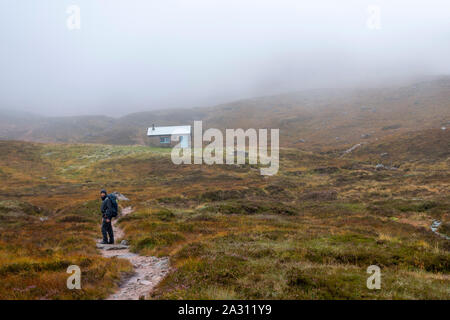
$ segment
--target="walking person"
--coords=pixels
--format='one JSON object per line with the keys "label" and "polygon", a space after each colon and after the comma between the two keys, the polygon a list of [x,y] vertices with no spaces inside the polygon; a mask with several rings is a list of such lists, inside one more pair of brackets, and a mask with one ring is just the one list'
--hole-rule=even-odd
{"label": "walking person", "polygon": [[114,244],[114,235],[112,225],[112,219],[117,216],[118,207],[115,195],[112,194],[108,195],[106,190],[102,189],[100,193],[102,201],[100,209],[102,214],[102,226],[101,230],[102,230],[103,239],[102,244]]}

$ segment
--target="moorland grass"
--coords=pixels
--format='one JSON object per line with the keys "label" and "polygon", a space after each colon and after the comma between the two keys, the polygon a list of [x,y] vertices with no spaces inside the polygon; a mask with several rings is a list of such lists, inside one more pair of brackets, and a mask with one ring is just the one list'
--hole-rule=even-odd
{"label": "moorland grass", "polygon": [[[448,219],[450,175],[447,161],[440,159],[422,162],[401,162],[398,170],[375,170],[372,159],[342,158],[336,153],[315,153],[289,149],[281,149],[279,175],[264,178],[255,167],[245,166],[172,165],[169,149],[126,146],[42,144],[0,141],[0,175],[9,181],[0,186],[0,299],[100,299],[113,291],[122,272],[130,271],[130,265],[122,259],[103,259],[95,248],[95,239],[99,237],[98,191],[103,187],[125,194],[132,201],[121,205],[133,206],[136,211],[118,220],[133,251],[147,255],[170,255],[172,270],[152,294],[152,298],[261,299],[449,299],[449,242],[430,231],[431,222],[436,219],[443,221],[440,233],[448,229]],[[83,265],[82,291],[67,290],[65,269],[68,263]],[[382,290],[370,290],[366,288],[367,268],[371,264],[380,265],[382,273]]]}

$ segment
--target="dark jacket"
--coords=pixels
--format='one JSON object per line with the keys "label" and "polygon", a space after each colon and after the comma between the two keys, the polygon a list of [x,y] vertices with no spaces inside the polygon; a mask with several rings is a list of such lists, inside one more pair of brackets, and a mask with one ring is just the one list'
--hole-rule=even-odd
{"label": "dark jacket", "polygon": [[111,219],[112,218],[112,214],[114,210],[113,207],[111,200],[107,197],[102,201],[101,208],[102,217],[107,219]]}

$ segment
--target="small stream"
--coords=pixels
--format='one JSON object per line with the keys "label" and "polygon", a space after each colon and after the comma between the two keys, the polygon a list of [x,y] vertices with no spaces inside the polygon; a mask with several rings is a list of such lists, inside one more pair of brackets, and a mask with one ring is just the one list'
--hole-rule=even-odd
{"label": "small stream", "polygon": [[431,228],[432,232],[433,232],[438,235],[448,240],[450,240],[450,237],[444,234],[442,234],[437,231],[442,222],[437,220],[434,220],[432,224],[431,223]]}

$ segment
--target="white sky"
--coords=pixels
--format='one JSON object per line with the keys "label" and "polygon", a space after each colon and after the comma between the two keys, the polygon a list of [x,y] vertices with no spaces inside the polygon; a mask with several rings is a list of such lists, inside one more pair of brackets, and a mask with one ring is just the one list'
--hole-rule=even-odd
{"label": "white sky", "polygon": [[[204,106],[245,98],[310,88],[377,85],[419,76],[450,74],[450,1],[421,1],[402,0],[378,1],[221,0],[71,0],[1,0],[0,6],[0,108],[25,110],[50,115],[96,114],[105,112],[118,115],[136,111],[178,107]],[[80,6],[81,30],[69,30],[66,25],[68,5]],[[368,5],[377,5],[381,10],[379,30],[367,28]]]}

